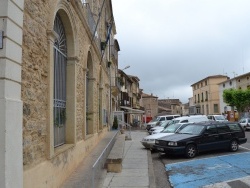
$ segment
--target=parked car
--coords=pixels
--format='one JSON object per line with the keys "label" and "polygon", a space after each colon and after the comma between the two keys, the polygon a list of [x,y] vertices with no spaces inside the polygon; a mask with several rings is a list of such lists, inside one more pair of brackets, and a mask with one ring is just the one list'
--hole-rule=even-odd
{"label": "parked car", "polygon": [[155,144],[153,148],[160,152],[168,154],[184,154],[188,158],[192,158],[196,156],[200,152],[219,149],[228,149],[234,152],[238,150],[238,145],[241,144],[246,143],[247,139],[245,136],[245,132],[239,123],[235,122],[206,122],[204,123],[198,123],[190,124],[186,126],[176,134],[159,138],[159,139],[155,140]]}
{"label": "parked car", "polygon": [[168,121],[164,121],[158,126],[156,126],[150,129],[148,132],[150,135],[155,131],[160,132],[164,129],[170,124],[172,120]]}
{"label": "parked car", "polygon": [[220,121],[218,122],[224,121],[228,121],[225,117],[224,115],[209,115],[207,116],[210,121]]}
{"label": "parked car", "polygon": [[166,127],[168,128],[166,128],[159,133],[158,134],[154,134],[144,137],[141,142],[144,147],[148,149],[153,149],[153,145],[155,144],[155,140],[161,137],[168,136],[173,134],[181,129],[186,125],[184,124],[172,124],[168,126]]}
{"label": "parked car", "polygon": [[[189,116],[184,116],[175,118],[170,121],[169,124],[182,123],[193,123],[198,122],[209,121],[206,115],[193,115]],[[158,128],[155,130],[151,132],[151,129],[157,128],[155,127],[150,129],[151,134],[156,134],[162,131],[158,129],[161,129],[159,128]]]}
{"label": "parked car", "polygon": [[189,116],[184,116],[173,119],[173,122],[176,123],[189,123],[187,122],[191,123],[189,122],[193,123],[198,122],[209,121],[209,120],[206,115],[193,115]]}
{"label": "parked car", "polygon": [[177,117],[180,117],[180,115],[164,115],[162,116],[158,116],[152,120],[148,123],[146,128],[148,131],[152,128],[158,125],[159,125],[160,122],[165,121],[169,121]]}
{"label": "parked car", "polygon": [[241,118],[239,121],[240,125],[245,129],[243,130],[249,130],[250,128],[250,118]]}

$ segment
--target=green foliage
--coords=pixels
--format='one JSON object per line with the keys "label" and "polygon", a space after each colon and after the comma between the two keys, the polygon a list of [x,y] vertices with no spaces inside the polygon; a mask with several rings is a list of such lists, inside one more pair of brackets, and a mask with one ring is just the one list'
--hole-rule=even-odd
{"label": "green foliage", "polygon": [[114,129],[118,129],[118,120],[116,116],[115,115],[112,128]]}
{"label": "green foliage", "polygon": [[244,111],[246,107],[250,106],[250,90],[248,89],[244,90],[240,89],[227,89],[223,91],[223,98],[224,102],[228,104],[230,106],[235,106],[239,112],[243,112]]}

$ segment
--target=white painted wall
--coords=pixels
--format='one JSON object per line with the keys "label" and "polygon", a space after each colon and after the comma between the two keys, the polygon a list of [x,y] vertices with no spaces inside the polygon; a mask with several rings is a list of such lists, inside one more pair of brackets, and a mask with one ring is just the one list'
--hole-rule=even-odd
{"label": "white painted wall", "polygon": [[21,188],[23,187],[23,163],[22,140],[22,113],[21,88],[21,73],[22,51],[22,38],[23,16],[23,12],[24,0],[0,0],[0,30],[4,32],[3,49],[0,49],[0,188],[12,188],[16,187]]}
{"label": "white painted wall", "polygon": [[[227,105],[223,100],[223,92],[225,89],[236,88],[236,79],[233,78],[233,79],[228,80],[220,84],[219,85],[219,91],[220,107],[220,112],[224,112],[224,108],[226,107],[227,109],[227,111],[231,111],[231,107],[229,106],[227,106]],[[230,83],[231,81],[231,85]]]}

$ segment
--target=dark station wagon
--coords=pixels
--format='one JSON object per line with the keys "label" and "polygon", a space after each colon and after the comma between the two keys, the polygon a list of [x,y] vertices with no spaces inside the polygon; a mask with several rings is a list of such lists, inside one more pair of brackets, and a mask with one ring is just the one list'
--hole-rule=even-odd
{"label": "dark station wagon", "polygon": [[234,152],[238,150],[238,146],[241,144],[246,143],[247,139],[245,136],[245,132],[240,124],[236,122],[206,122],[200,123],[190,124],[177,133],[173,135],[163,137],[155,141],[154,149],[160,152],[168,154],[183,154],[187,156],[185,157],[192,158],[194,157],[200,152],[212,150],[218,150],[227,149]]}

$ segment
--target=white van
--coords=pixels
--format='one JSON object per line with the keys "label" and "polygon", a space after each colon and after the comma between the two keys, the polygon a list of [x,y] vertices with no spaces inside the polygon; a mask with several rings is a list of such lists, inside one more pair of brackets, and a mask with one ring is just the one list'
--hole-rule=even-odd
{"label": "white van", "polygon": [[210,121],[218,121],[219,122],[228,121],[225,117],[224,115],[209,115],[207,116]]}
{"label": "white van", "polygon": [[178,115],[166,115],[158,116],[149,122],[147,124],[146,129],[149,131],[152,127],[156,127],[155,126],[160,124],[161,122],[165,121],[169,121],[175,118],[180,117],[180,115],[176,114]]}

